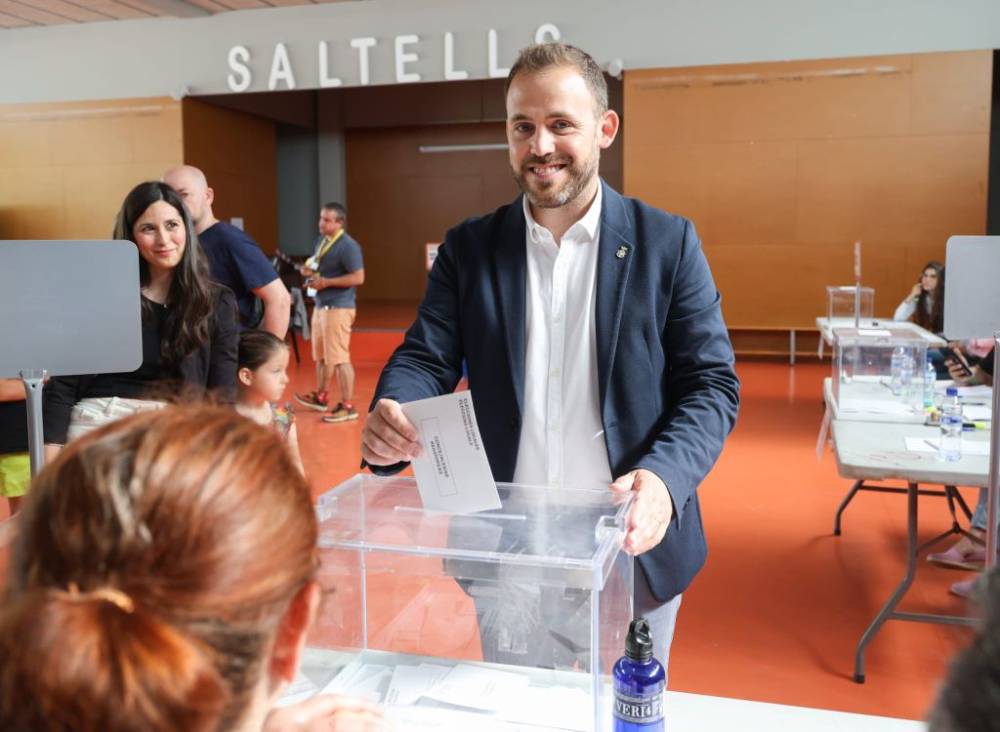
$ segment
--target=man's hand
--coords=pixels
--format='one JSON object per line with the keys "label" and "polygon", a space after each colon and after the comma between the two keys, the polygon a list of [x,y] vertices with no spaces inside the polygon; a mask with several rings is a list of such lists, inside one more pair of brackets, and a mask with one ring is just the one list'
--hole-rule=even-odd
{"label": "man's hand", "polygon": [[422,450],[418,441],[419,433],[405,415],[399,403],[389,399],[380,399],[368,417],[363,428],[361,452],[364,460],[371,465],[391,465],[403,461],[409,461],[421,454]]}
{"label": "man's hand", "polygon": [[378,709],[373,705],[365,701],[337,695],[318,695],[304,702],[272,711],[265,721],[262,732],[382,732],[392,728]]}
{"label": "man's hand", "polygon": [[658,545],[663,538],[673,515],[673,503],[665,484],[656,474],[644,469],[637,469],[625,474],[614,481],[611,485],[612,492],[624,496],[630,492],[634,493],[633,503],[626,521],[626,535],[623,547],[626,552],[633,555],[642,554]]}

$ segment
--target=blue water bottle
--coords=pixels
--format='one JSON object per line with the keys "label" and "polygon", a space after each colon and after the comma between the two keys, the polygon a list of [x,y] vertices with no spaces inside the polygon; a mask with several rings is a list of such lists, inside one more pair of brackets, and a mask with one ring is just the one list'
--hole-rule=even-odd
{"label": "blue water bottle", "polygon": [[613,732],[664,732],[663,698],[665,686],[665,670],[659,661],[653,657],[652,641],[648,621],[641,617],[631,621],[626,642],[625,655],[617,661],[613,669],[614,683],[614,693]]}

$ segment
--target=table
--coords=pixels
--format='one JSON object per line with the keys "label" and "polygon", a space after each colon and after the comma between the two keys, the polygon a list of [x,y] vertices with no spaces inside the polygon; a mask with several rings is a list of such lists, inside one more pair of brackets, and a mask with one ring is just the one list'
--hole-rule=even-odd
{"label": "table", "polygon": [[[398,728],[413,732],[423,730],[476,730],[480,732],[505,732],[509,730],[556,731],[591,730],[594,721],[589,715],[571,714],[558,695],[587,682],[590,676],[579,672],[539,669],[367,650],[352,651],[315,648],[305,648],[299,678],[312,678],[314,688],[327,688],[336,693],[360,694],[383,707],[386,715]],[[418,662],[447,667],[461,665],[486,672],[494,669],[526,677],[531,692],[514,701],[527,706],[533,697],[551,708],[543,720],[529,716],[532,724],[503,718],[503,713],[478,711],[458,706],[445,707],[412,699],[388,701],[392,695],[384,684],[373,684],[363,681],[360,686],[351,686],[354,679],[365,678],[349,671],[359,663],[373,664],[393,675],[396,668],[413,665]],[[664,700],[666,728],[674,731],[728,729],[738,729],[742,732],[772,732],[776,729],[807,730],[814,732],[923,732],[926,728],[922,722],[672,691],[666,691]],[[301,700],[313,694],[296,694],[293,684],[278,705]],[[610,715],[598,732],[612,729]],[[342,671],[348,675],[347,682],[337,683]],[[602,694],[611,694],[605,683]]]}
{"label": "table", "polygon": [[[954,505],[957,494],[956,486],[986,487],[988,483],[989,456],[963,454],[960,460],[950,463],[943,462],[932,452],[908,452],[905,445],[905,438],[936,439],[941,434],[937,427],[921,425],[836,419],[831,422],[838,472],[842,477],[855,479],[854,485],[838,509],[835,521],[834,534],[839,536],[841,514],[858,490],[872,490],[886,492],[905,492],[907,496],[907,528],[908,546],[907,565],[904,577],[863,634],[856,649],[854,681],[864,683],[864,650],[885,621],[890,619],[963,625],[971,625],[975,621],[970,617],[896,611],[896,607],[913,582],[919,553],[952,534],[963,532],[955,519]],[[953,520],[953,527],[921,545],[917,544],[918,495],[943,495],[947,496]],[[963,433],[963,441],[988,443],[990,434],[987,430]],[[894,480],[906,481],[907,488],[868,486],[865,481]],[[945,492],[920,490],[920,483],[943,485]],[[963,510],[968,514],[968,508],[962,503]]]}
{"label": "table", "polygon": [[[929,347],[939,348],[948,345],[946,340],[909,321],[893,321],[889,319],[860,319],[860,327],[876,329],[891,325],[893,329],[910,331],[924,339]],[[825,344],[833,346],[833,332],[835,328],[855,328],[855,318],[838,318],[816,317],[816,325],[819,330],[820,336],[817,354],[819,358],[823,358]]]}

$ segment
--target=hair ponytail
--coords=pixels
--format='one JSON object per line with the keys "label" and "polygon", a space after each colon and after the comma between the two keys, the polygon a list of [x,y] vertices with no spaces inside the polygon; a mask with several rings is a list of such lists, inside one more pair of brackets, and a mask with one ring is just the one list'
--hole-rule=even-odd
{"label": "hair ponytail", "polygon": [[174,732],[208,732],[216,730],[229,698],[226,687],[205,648],[142,607],[115,601],[106,594],[33,589],[11,600],[0,621],[0,728],[8,732]]}

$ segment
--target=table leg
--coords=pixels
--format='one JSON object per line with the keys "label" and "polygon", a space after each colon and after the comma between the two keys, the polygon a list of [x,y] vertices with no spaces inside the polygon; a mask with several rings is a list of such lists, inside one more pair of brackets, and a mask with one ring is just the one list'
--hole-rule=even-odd
{"label": "table leg", "polygon": [[864,666],[864,654],[866,647],[884,623],[894,612],[899,602],[912,583],[915,573],[917,557],[917,524],[918,484],[909,482],[907,496],[907,523],[908,535],[906,572],[903,579],[866,630],[858,644],[856,651],[854,681],[858,683],[864,683],[865,679]]}
{"label": "table leg", "polygon": [[835,515],[833,534],[836,536],[841,536],[841,518],[842,514],[853,498],[861,488],[863,484],[863,480],[857,480],[847,494],[840,504]]}

